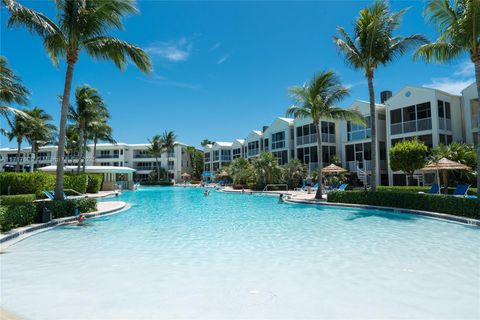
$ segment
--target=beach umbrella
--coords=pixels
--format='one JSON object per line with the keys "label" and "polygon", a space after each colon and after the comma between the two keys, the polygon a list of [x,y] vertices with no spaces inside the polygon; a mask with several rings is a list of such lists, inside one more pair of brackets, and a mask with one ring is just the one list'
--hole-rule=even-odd
{"label": "beach umbrella", "polygon": [[[434,171],[436,172],[437,180],[438,185],[440,186],[440,182],[439,173],[443,171],[444,178],[444,182],[446,182],[446,175],[449,170],[471,170],[471,168],[465,165],[458,162],[453,161],[446,158],[441,158],[441,159],[435,162],[428,164],[423,168],[422,167],[421,171]],[[448,186],[445,186],[447,191],[446,192],[448,191]]]}
{"label": "beach umbrella", "polygon": [[322,172],[326,174],[331,173],[340,173],[349,171],[345,169],[332,163],[328,166],[322,169]]}
{"label": "beach umbrella", "polygon": [[187,173],[183,173],[181,176],[181,177],[186,178],[192,177],[191,176],[191,175]]}
{"label": "beach umbrella", "polygon": [[229,175],[226,171],[223,171],[217,175],[220,177],[228,177]]}

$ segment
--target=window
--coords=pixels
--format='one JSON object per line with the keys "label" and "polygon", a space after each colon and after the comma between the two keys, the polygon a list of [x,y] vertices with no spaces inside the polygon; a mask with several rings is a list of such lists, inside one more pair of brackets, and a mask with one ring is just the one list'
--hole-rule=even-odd
{"label": "window", "polygon": [[286,132],[283,131],[279,132],[272,134],[272,150],[278,149],[285,148],[285,133]]}
{"label": "window", "polygon": [[231,159],[231,151],[229,150],[221,150],[221,160],[224,161],[230,161]]}
{"label": "window", "polygon": [[211,154],[210,152],[206,152],[205,154],[204,152],[204,162],[210,162],[210,154]]}
{"label": "window", "polygon": [[403,122],[416,120],[416,116],[415,107],[413,104],[413,106],[409,106],[405,108],[403,108]]}
{"label": "window", "polygon": [[417,106],[417,118],[420,119],[431,118],[431,113],[430,102],[425,103],[419,104]]}
{"label": "window", "polygon": [[439,100],[438,101],[438,115],[439,117],[444,118],[444,105],[443,101]]}
{"label": "window", "polygon": [[241,157],[241,148],[236,148],[232,150],[233,158],[234,159]]}
{"label": "window", "polygon": [[269,150],[269,139],[267,138],[268,139],[264,139],[264,146],[265,150]]}
{"label": "window", "polygon": [[219,151],[217,150],[215,151],[213,151],[213,161],[219,161]]}
{"label": "window", "polygon": [[248,156],[253,156],[258,154],[259,152],[259,141],[248,142]]}
{"label": "window", "polygon": [[450,119],[451,119],[451,115],[450,104],[449,102],[445,102],[445,118]]}
{"label": "window", "polygon": [[391,110],[390,113],[390,120],[391,124],[400,123],[402,122],[402,109],[399,109],[395,110]]}
{"label": "window", "polygon": [[283,165],[287,163],[288,161],[288,151],[284,150],[284,151],[273,152],[273,154],[277,159],[279,165]]}
{"label": "window", "polygon": [[345,146],[346,154],[346,161],[353,161],[355,160],[354,151],[354,145],[347,145]]}

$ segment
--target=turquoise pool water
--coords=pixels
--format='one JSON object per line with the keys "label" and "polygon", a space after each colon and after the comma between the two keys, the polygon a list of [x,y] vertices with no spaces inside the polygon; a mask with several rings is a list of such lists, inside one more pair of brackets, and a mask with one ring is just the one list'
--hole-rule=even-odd
{"label": "turquoise pool water", "polygon": [[1,256],[1,306],[28,319],[262,319],[268,318],[309,319],[386,319],[478,319],[480,315],[480,229],[421,217],[380,211],[279,204],[276,197],[217,193],[204,197],[201,189],[167,188],[149,188],[135,192],[127,192],[119,198],[133,204],[132,208],[119,214],[93,220],[85,227],[68,226],[56,228],[15,244]]}

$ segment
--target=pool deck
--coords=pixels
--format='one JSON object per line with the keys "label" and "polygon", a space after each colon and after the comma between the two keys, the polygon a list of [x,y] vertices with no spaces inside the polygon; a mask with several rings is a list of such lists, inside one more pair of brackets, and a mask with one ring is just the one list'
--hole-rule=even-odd
{"label": "pool deck", "polygon": [[[16,228],[0,234],[0,253],[10,246],[33,235],[46,231],[57,226],[75,222],[76,218],[73,216],[55,219],[47,223],[32,224],[27,226]],[[86,219],[107,215],[114,214],[130,208],[130,205],[122,201],[110,201],[106,202],[98,202],[96,211],[85,214]]]}
{"label": "pool deck", "polygon": [[24,319],[2,308],[0,308],[0,320],[21,320]]}

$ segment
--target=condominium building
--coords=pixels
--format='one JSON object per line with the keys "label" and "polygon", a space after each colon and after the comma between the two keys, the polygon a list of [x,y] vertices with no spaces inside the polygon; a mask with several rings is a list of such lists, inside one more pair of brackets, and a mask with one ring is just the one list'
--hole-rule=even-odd
{"label": "condominium building", "polygon": [[[390,169],[388,150],[399,141],[416,138],[422,141],[429,147],[434,147],[440,144],[448,144],[456,141],[470,143],[477,145],[480,141],[478,137],[480,130],[480,106],[475,83],[462,90],[461,96],[430,88],[410,86],[406,86],[394,95],[389,91],[385,91],[380,94],[380,103],[376,105],[377,153],[376,159],[378,170],[377,183],[384,185],[405,185],[408,177],[402,172],[394,172]],[[330,120],[326,119],[322,121],[320,126],[322,143],[322,149],[319,157],[317,138],[317,128],[309,118],[276,118],[271,125],[261,130],[251,130],[245,139],[238,139],[231,143],[221,142],[217,149],[223,149],[226,159],[244,158],[249,159],[256,157],[263,151],[271,151],[277,158],[280,165],[297,158],[308,166],[309,171],[316,171],[320,160],[324,166],[330,164],[334,157],[341,159],[342,165],[352,173],[356,174],[364,184],[370,184],[371,168],[371,126],[369,101],[356,100],[347,108],[358,111],[364,116],[365,126],[348,121]],[[217,165],[213,166],[214,161],[211,155],[213,146],[206,146],[204,150],[205,154],[205,170],[210,176],[230,161],[217,161]],[[433,183],[433,175],[419,172],[414,176],[419,185]],[[232,154],[227,155],[229,146]]]}
{"label": "condominium building", "polygon": [[[155,169],[157,159],[147,151],[149,144],[133,144],[119,143],[117,144],[97,144],[94,151],[94,145],[88,145],[88,150],[86,156],[86,165],[91,166],[104,166],[129,167],[136,170],[134,179],[137,181],[147,180],[150,173]],[[188,155],[184,149],[188,146],[180,142],[176,142],[172,152],[165,152],[158,158],[161,168],[166,170],[168,179],[178,182],[182,181],[181,174],[190,171],[192,167]],[[56,165],[57,153],[57,146],[46,146],[41,148],[36,158],[31,152],[31,148],[22,148],[20,154],[20,170],[28,172],[38,168],[52,165]],[[2,148],[0,151],[0,171],[15,171],[17,162],[17,150],[13,148]],[[78,162],[78,155],[65,155],[64,158],[65,165],[76,165]]]}

